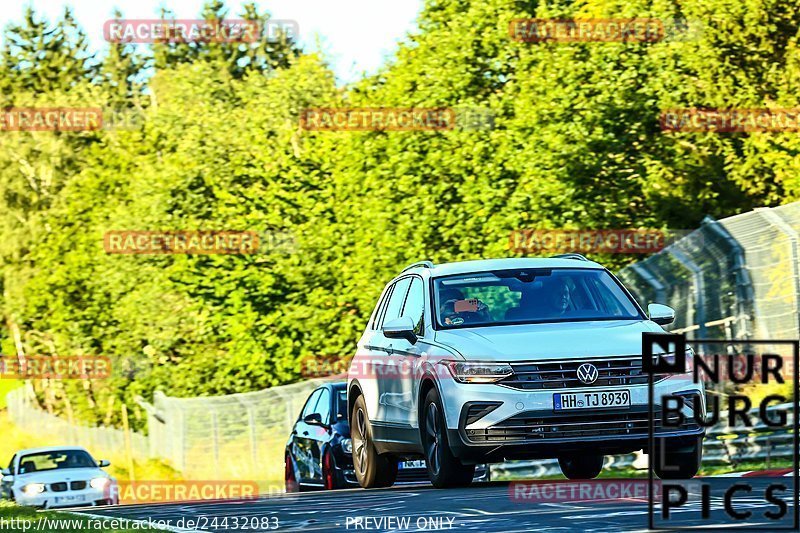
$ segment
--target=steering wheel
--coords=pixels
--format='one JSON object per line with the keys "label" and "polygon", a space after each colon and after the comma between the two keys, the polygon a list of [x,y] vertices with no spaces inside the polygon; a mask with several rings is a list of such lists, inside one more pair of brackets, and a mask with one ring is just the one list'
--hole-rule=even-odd
{"label": "steering wheel", "polygon": [[445,324],[449,320],[450,325],[456,325],[491,322],[491,316],[487,305],[478,299],[477,311],[464,311],[456,312],[453,310],[445,315]]}

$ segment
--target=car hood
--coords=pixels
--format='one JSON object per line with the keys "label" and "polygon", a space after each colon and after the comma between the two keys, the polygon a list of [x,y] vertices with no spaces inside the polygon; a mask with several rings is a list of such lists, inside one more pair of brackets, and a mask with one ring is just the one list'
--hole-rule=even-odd
{"label": "car hood", "polygon": [[14,479],[20,486],[29,483],[43,483],[47,484],[66,481],[76,481],[89,480],[99,477],[110,477],[107,473],[98,468],[77,468],[73,469],[67,469],[37,472],[17,475]]}
{"label": "car hood", "polygon": [[467,359],[474,360],[507,361],[520,361],[554,359],[583,359],[591,357],[642,355],[642,332],[665,332],[660,326],[648,320],[615,320],[529,324],[457,329],[436,332],[436,341],[456,350]]}

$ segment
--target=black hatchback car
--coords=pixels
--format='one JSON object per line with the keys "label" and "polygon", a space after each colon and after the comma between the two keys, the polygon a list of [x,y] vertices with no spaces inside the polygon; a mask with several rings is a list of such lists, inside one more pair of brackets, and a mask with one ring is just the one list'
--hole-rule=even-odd
{"label": "black hatchback car", "polygon": [[[325,383],[313,391],[307,400],[294,426],[285,449],[285,479],[287,492],[303,491],[313,489],[335,489],[359,486],[352,464],[352,445],[347,417],[346,382]],[[400,462],[397,482],[428,482],[427,470],[423,460]],[[478,465],[475,472],[475,481],[489,481],[489,470],[486,465]]]}

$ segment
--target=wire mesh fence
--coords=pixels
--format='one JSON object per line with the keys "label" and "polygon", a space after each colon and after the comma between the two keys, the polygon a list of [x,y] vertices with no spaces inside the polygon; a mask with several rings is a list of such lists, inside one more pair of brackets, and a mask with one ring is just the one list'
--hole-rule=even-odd
{"label": "wire mesh fence", "polygon": [[[39,434],[44,431],[50,434],[58,436],[62,444],[80,445],[95,453],[109,453],[126,449],[125,432],[121,429],[83,425],[53,415],[40,408],[31,385],[27,384],[23,387],[14,390],[7,394],[7,406],[10,419],[15,425],[32,434]],[[129,432],[130,437],[131,455],[138,460],[145,460],[150,457],[158,457],[150,453],[151,449],[146,435],[134,432]]]}
{"label": "wire mesh fence", "polygon": [[284,386],[274,387],[260,391],[217,397],[175,398],[156,392],[152,404],[142,400],[138,402],[147,411],[150,453],[165,458],[189,479],[242,479],[259,481],[265,488],[273,488],[283,483],[284,448],[289,434],[308,395],[326,379],[316,379]]}
{"label": "wire mesh fence", "polygon": [[798,232],[800,228],[800,201],[780,207],[760,209],[718,221],[707,217],[700,228],[662,251],[621,270],[619,275],[642,303],[663,303],[676,309],[676,320],[672,326],[672,332],[685,332],[689,338],[720,339],[742,339],[755,338],[792,339],[800,337],[800,318],[797,311],[800,298],[800,281],[798,257]]}
{"label": "wire mesh fence", "polygon": [[[620,276],[642,303],[663,303],[676,309],[676,318],[672,331],[685,332],[689,338],[745,340],[751,338],[795,339],[800,336],[798,305],[800,301],[800,239],[800,206],[799,202],[776,208],[762,209],[718,221],[706,217],[700,228],[656,254],[621,270]],[[148,413],[148,435],[132,434],[132,451],[138,457],[158,457],[167,461],[187,479],[241,479],[256,480],[271,488],[282,484],[284,445],[306,398],[325,378],[257,391],[218,397],[176,398],[156,392],[152,404],[142,399],[139,403]],[[72,443],[100,449],[122,448],[124,436],[120,430],[75,425],[41,411],[31,399],[30,389],[18,389],[9,395],[9,412],[14,423],[32,432],[40,427],[57,428]],[[617,459],[618,464],[631,464],[629,460]]]}

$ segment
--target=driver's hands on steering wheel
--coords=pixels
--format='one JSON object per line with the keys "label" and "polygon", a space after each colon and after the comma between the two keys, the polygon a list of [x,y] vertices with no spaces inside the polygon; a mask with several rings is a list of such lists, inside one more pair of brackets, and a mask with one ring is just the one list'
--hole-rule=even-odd
{"label": "driver's hands on steering wheel", "polygon": [[479,323],[491,321],[488,305],[477,299],[473,299],[476,303],[474,311],[459,310],[455,310],[457,302],[465,302],[468,300],[448,300],[443,306],[443,310],[442,314],[444,324],[449,325],[460,325],[466,323]]}

